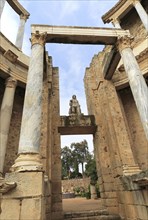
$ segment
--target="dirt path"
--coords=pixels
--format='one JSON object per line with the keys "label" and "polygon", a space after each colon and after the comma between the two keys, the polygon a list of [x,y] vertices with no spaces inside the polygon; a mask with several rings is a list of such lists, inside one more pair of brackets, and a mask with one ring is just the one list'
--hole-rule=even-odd
{"label": "dirt path", "polygon": [[73,212],[86,211],[90,211],[103,209],[102,205],[101,204],[101,200],[99,199],[95,200],[95,199],[77,198],[73,198],[71,199],[63,199],[63,208],[64,212]]}

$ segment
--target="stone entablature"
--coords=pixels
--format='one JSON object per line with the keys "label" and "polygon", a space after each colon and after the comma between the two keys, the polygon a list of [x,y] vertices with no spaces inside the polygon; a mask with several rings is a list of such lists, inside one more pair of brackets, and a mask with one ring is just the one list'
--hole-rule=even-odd
{"label": "stone entablature", "polygon": [[0,43],[1,41],[0,47],[0,51],[3,53],[8,52],[6,51],[11,50],[18,58],[18,60],[19,64],[20,64],[25,67],[28,67],[29,65],[29,57],[23,53],[11,42],[1,33],[0,34]]}
{"label": "stone entablature", "polygon": [[7,1],[9,4],[14,10],[17,14],[21,15],[22,14],[28,17],[26,18],[29,18],[30,14],[19,2],[20,1],[12,0],[7,0]]}
{"label": "stone entablature", "polygon": [[130,36],[130,34],[128,30],[119,29],[107,28],[89,27],[85,27],[73,26],[75,27],[69,26],[61,26],[43,25],[32,25],[31,28],[32,33],[36,33],[38,30],[41,34],[47,32],[47,37],[46,42],[49,43],[63,43],[70,44],[68,43],[81,44],[93,44],[97,45],[100,44],[111,45],[115,43],[117,39],[118,36]]}
{"label": "stone entablature", "polygon": [[[102,21],[103,19],[104,23],[110,23],[112,21],[116,20],[118,18],[123,16],[124,15],[125,17],[125,12],[128,13],[131,8],[135,6],[134,5],[135,0],[124,0],[120,0],[117,4],[106,13],[102,16]],[[137,2],[138,0],[136,0]],[[142,1],[140,0],[138,1]]]}
{"label": "stone entablature", "polygon": [[62,135],[82,134],[94,134],[96,130],[96,128],[95,119],[93,115],[85,115],[81,114],[78,118],[76,115],[65,116],[61,116],[60,119],[60,126],[58,128],[58,132]]}

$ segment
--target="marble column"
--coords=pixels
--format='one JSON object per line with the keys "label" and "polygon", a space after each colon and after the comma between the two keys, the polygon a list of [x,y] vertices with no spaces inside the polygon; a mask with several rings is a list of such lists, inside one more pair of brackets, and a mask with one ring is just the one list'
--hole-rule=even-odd
{"label": "marble column", "polygon": [[3,10],[6,0],[0,0],[0,19],[3,11]]}
{"label": "marble column", "polygon": [[112,19],[112,24],[113,24],[115,28],[121,28],[120,23],[118,19],[114,19],[113,21]]}
{"label": "marble column", "polygon": [[9,77],[6,81],[6,86],[3,99],[2,102],[1,110],[0,115],[0,151],[0,173],[3,173],[4,164],[6,151],[8,139],[8,136],[10,124],[12,112],[13,104],[14,100],[14,96],[17,83],[17,82],[13,77]]}
{"label": "marble column", "polygon": [[42,93],[43,75],[43,67],[44,47],[46,39],[46,33],[41,33],[37,32],[34,34],[32,34],[31,43],[32,41],[32,52],[30,60],[28,75],[26,89],[24,105],[23,114],[22,118],[21,129],[19,145],[19,154],[11,170],[20,171],[27,171],[42,170],[42,165],[40,160],[39,151],[40,144],[41,116]]}
{"label": "marble column", "polygon": [[21,50],[22,49],[24,34],[25,26],[26,20],[27,20],[29,16],[27,15],[21,14],[20,17],[20,22],[19,26],[16,40],[15,45]]}
{"label": "marble column", "polygon": [[145,133],[147,140],[148,138],[148,88],[146,84],[145,80],[141,72],[138,64],[131,48],[131,38],[126,36],[122,36],[124,37],[119,37],[118,40],[117,45],[122,58],[125,70],[129,80],[129,82],[132,92],[140,117]]}
{"label": "marble column", "polygon": [[141,4],[139,0],[133,0],[133,4],[142,22],[148,33],[148,15],[145,10]]}

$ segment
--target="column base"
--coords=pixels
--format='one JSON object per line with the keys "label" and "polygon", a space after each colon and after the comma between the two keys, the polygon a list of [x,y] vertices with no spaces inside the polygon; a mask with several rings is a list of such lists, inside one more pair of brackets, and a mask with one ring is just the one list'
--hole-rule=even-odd
{"label": "column base", "polygon": [[132,175],[138,173],[142,172],[141,171],[138,165],[133,166],[131,165],[132,166],[127,165],[123,165],[123,175],[128,176],[128,175]]}
{"label": "column base", "polygon": [[31,153],[27,153],[23,154],[20,154],[16,160],[15,159],[15,164],[12,166],[10,170],[13,172],[17,172],[32,171],[43,171],[43,166],[41,162],[41,159],[39,154]]}

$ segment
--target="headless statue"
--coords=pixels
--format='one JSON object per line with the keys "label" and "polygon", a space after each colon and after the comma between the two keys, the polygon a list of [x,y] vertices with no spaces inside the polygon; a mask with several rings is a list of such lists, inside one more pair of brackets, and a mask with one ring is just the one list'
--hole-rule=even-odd
{"label": "headless statue", "polygon": [[81,115],[81,111],[79,103],[77,99],[76,100],[76,95],[73,95],[71,100],[70,101],[69,106],[70,104],[69,115],[75,114],[76,115]]}

